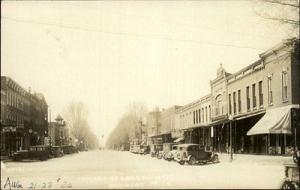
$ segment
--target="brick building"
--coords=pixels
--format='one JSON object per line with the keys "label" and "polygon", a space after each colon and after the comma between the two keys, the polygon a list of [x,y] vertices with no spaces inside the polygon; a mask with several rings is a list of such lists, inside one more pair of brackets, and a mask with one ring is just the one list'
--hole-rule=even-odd
{"label": "brick building", "polygon": [[40,94],[35,93],[33,94],[29,91],[27,91],[23,88],[16,82],[9,77],[5,76],[1,76],[1,144],[1,155],[7,155],[11,154],[17,150],[26,149],[31,145],[42,144],[44,136],[47,135],[47,115],[48,107],[44,97]]}
{"label": "brick building", "polygon": [[147,144],[152,144],[157,142],[157,140],[162,141],[161,134],[162,133],[161,128],[161,111],[157,108],[153,111],[148,113],[147,118]]}
{"label": "brick building", "polygon": [[181,131],[184,135],[185,143],[198,143],[204,145],[209,149],[220,152],[227,152],[231,149],[235,152],[241,153],[262,154],[288,154],[296,146],[300,146],[299,106],[300,100],[300,75],[299,52],[299,39],[284,40],[279,44],[271,49],[259,55],[261,57],[257,61],[235,73],[228,73],[221,65],[217,72],[217,77],[210,81],[211,90],[210,94],[199,99],[182,107],[176,111],[175,122],[175,129]]}
{"label": "brick building", "polygon": [[66,123],[60,115],[58,115],[55,120],[55,122],[49,122],[48,131],[49,144],[57,146],[66,145],[72,144],[72,138],[70,134],[70,129],[67,125]]}

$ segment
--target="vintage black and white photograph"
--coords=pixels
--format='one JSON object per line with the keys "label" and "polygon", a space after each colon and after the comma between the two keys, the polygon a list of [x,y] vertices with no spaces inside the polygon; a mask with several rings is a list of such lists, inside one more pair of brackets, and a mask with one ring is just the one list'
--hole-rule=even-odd
{"label": "vintage black and white photograph", "polygon": [[1,0],[1,118],[0,122],[1,174],[1,190],[22,189],[219,189],[300,189],[300,93],[299,0],[134,0],[51,0],[33,1]]}

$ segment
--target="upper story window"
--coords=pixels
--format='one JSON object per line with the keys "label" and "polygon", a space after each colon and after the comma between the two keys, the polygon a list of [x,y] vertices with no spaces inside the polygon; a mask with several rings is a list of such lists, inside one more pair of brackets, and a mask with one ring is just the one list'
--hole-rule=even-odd
{"label": "upper story window", "polygon": [[205,117],[206,123],[208,121],[208,117],[207,106],[205,108]]}
{"label": "upper story window", "polygon": [[288,76],[286,71],[285,71],[283,72],[282,73],[282,101],[287,101],[288,99]]}
{"label": "upper story window", "polygon": [[196,119],[195,115],[195,111],[193,111],[193,124],[197,123],[196,122],[195,119]]}
{"label": "upper story window", "polygon": [[238,90],[238,111],[240,114],[241,110],[241,90]]}
{"label": "upper story window", "polygon": [[201,123],[200,108],[197,113],[198,113],[198,122]]}
{"label": "upper story window", "polygon": [[268,103],[271,104],[273,103],[273,99],[272,86],[272,76],[268,76]]}
{"label": "upper story window", "polygon": [[259,106],[263,106],[263,98],[262,85],[262,81],[260,81],[259,84]]}
{"label": "upper story window", "polygon": [[233,92],[233,113],[236,114],[236,92]]}
{"label": "upper story window", "polygon": [[252,92],[253,104],[253,108],[256,108],[256,86],[254,83],[252,86]]}
{"label": "upper story window", "polygon": [[223,114],[223,109],[222,100],[222,96],[220,95],[218,95],[215,100],[215,115],[218,116],[222,114]]}
{"label": "upper story window", "polygon": [[209,104],[209,122],[211,119],[211,106]]}
{"label": "upper story window", "polygon": [[204,108],[202,108],[201,113],[201,119],[204,124]]}
{"label": "upper story window", "polygon": [[246,89],[246,97],[247,107],[247,111],[251,110],[250,109],[250,96],[249,92],[250,94],[249,90],[249,86],[247,86]]}
{"label": "upper story window", "polygon": [[231,100],[231,94],[229,94],[229,114],[233,113],[232,112],[232,106],[231,103],[232,105]]}

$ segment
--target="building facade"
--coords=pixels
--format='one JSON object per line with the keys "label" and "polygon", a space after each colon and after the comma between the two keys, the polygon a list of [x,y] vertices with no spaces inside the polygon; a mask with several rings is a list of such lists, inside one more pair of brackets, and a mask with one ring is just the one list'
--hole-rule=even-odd
{"label": "building facade", "polygon": [[212,111],[211,104],[211,94],[209,94],[193,102],[183,106],[179,108],[176,114],[177,119],[176,120],[176,124],[177,128],[182,131],[182,135],[185,143],[195,143],[207,146],[208,149],[211,145],[210,132],[211,134],[210,127],[211,122],[212,118],[211,115]]}
{"label": "building facade", "polygon": [[217,77],[210,81],[211,90],[211,94],[197,100],[182,107],[176,112],[175,127],[183,131],[186,143],[196,143],[204,145],[208,149],[220,152],[228,152],[231,150],[238,153],[267,154],[289,154],[293,147],[300,146],[299,140],[300,132],[299,126],[300,80],[299,51],[299,39],[286,40],[269,50],[261,54],[259,60],[235,73],[228,73],[221,65],[217,72]]}
{"label": "building facade", "polygon": [[161,111],[157,108],[153,111],[148,113],[147,116],[147,143],[148,145],[157,143],[158,141],[162,141],[161,134],[162,133],[161,128]]}
{"label": "building facade", "polygon": [[70,134],[70,129],[66,123],[60,115],[58,115],[55,120],[55,122],[49,122],[48,131],[49,146],[50,145],[57,146],[73,144],[73,140]]}
{"label": "building facade", "polygon": [[164,142],[163,138],[165,134],[171,134],[169,140],[177,142],[176,138],[184,139],[184,143],[196,143],[205,146],[206,150],[211,150],[219,152],[230,152],[252,154],[290,154],[292,149],[300,146],[300,84],[299,39],[289,39],[283,41],[274,47],[259,55],[259,60],[240,70],[234,73],[228,73],[221,64],[217,72],[216,78],[210,81],[210,94],[200,98],[195,101],[183,106],[173,107],[161,112],[158,111],[149,113],[148,122],[148,134],[152,139],[159,138]]}
{"label": "building facade", "polygon": [[46,102],[42,94],[33,94],[29,91],[27,91],[23,88],[16,82],[9,77],[5,76],[1,76],[1,144],[1,155],[10,155],[14,152],[18,150],[27,149],[31,145],[42,144],[44,136],[47,135],[47,115],[48,107]]}

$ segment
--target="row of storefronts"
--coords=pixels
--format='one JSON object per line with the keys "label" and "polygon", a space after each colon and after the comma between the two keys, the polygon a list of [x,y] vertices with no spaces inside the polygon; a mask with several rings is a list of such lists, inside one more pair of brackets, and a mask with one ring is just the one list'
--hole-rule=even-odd
{"label": "row of storefronts", "polygon": [[277,155],[286,154],[291,154],[292,150],[300,146],[300,113],[299,109],[300,97],[300,74],[299,51],[299,39],[293,39],[283,40],[281,43],[259,55],[259,60],[235,73],[228,73],[221,65],[217,72],[217,77],[210,81],[211,91],[208,95],[202,97],[195,101],[183,106],[175,106],[162,111],[156,110],[148,114],[148,139],[153,142],[155,139],[160,138],[165,142],[174,142],[195,143],[203,145],[209,150],[220,152],[230,152],[250,154],[273,154]]}
{"label": "row of storefronts", "polygon": [[19,84],[9,77],[5,76],[1,76],[1,118],[0,122],[1,126],[1,155],[10,155],[14,152],[18,150],[27,149],[31,145],[39,145],[44,143],[44,139],[47,134],[47,125],[48,107],[46,101],[44,97],[41,93],[32,93],[30,89],[28,91],[21,87]]}
{"label": "row of storefronts", "polygon": [[75,138],[71,136],[69,127],[60,115],[56,116],[55,122],[48,122],[48,106],[43,95],[39,93],[32,93],[30,89],[28,91],[21,87],[19,84],[9,77],[5,76],[1,76],[1,129],[1,156],[10,156],[15,152],[21,150],[28,150],[30,146],[41,145],[47,145],[60,146],[74,144],[78,143]]}

